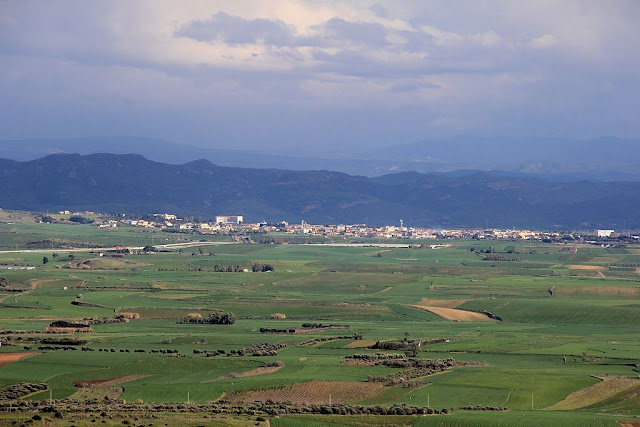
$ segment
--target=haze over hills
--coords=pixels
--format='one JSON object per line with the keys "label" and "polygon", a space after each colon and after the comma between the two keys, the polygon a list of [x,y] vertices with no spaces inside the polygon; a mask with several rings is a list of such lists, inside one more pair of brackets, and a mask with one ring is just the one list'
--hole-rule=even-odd
{"label": "haze over hills", "polygon": [[220,166],[287,169],[304,171],[323,169],[370,177],[405,171],[432,172],[450,172],[458,170],[498,170],[524,174],[557,181],[591,180],[596,181],[640,181],[640,139],[603,138],[588,140],[574,140],[546,138],[517,139],[497,138],[459,137],[391,146],[365,153],[347,148],[343,151],[323,150],[313,152],[303,149],[295,151],[278,149],[246,150],[223,148],[208,148],[151,138],[121,136],[117,137],[87,137],[81,138],[0,140],[0,158],[23,161],[32,160],[51,154],[76,153],[85,155],[106,152],[117,154],[138,153],[151,160],[174,164],[186,163],[194,159],[206,159]]}
{"label": "haze over hills", "polygon": [[528,176],[501,172],[460,171],[452,173],[429,173],[405,172],[372,178],[322,170],[308,171],[220,167],[204,159],[176,165],[151,161],[140,155],[96,154],[91,155],[57,154],[26,162],[0,159],[0,207],[13,209],[55,211],[63,209],[111,212],[172,212],[209,218],[217,214],[242,214],[249,221],[305,220],[314,223],[341,223],[396,224],[402,217],[407,225],[442,227],[470,227],[575,228],[640,228],[640,220],[635,214],[640,206],[640,182],[551,182]]}

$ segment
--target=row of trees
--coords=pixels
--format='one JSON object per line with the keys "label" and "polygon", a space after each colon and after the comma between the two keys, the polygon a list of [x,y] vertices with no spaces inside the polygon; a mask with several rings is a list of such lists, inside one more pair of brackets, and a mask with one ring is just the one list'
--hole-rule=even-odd
{"label": "row of trees", "polygon": [[445,408],[440,410],[432,408],[400,404],[395,404],[389,407],[380,405],[370,406],[343,404],[296,404],[270,401],[262,402],[231,403],[223,400],[205,404],[157,403],[126,403],[119,401],[106,399],[102,403],[93,401],[61,400],[55,402],[55,406],[50,405],[48,400],[37,401],[33,400],[15,400],[0,402],[0,412],[17,411],[38,411],[52,413],[58,418],[64,417],[63,412],[72,413],[86,413],[102,411],[100,415],[104,417],[111,413],[117,414],[156,413],[204,413],[211,414],[262,415],[273,416],[291,414],[361,415],[380,415],[384,416],[446,414],[454,410]]}

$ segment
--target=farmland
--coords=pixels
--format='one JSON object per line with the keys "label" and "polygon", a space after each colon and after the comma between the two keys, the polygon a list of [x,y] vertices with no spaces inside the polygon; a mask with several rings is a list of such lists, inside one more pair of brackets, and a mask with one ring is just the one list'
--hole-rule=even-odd
{"label": "farmland", "polygon": [[[46,384],[47,389],[28,393],[9,404],[24,410],[8,413],[9,401],[0,401],[0,422],[25,422],[37,412],[46,419],[58,411],[64,419],[84,426],[99,418],[109,424],[153,422],[205,425],[252,425],[270,420],[273,426],[394,424],[399,425],[614,425],[640,417],[639,381],[640,349],[640,274],[635,266],[640,263],[640,245],[611,248],[579,244],[555,244],[526,241],[447,240],[447,247],[380,248],[373,246],[332,246],[317,244],[231,244],[230,238],[130,229],[98,230],[89,225],[40,224],[28,222],[0,225],[0,284],[0,390],[26,383]],[[160,245],[169,243],[195,244],[144,253],[112,253],[95,247]],[[424,367],[427,361],[452,361],[438,371],[428,372]],[[95,402],[94,415],[77,415],[87,402]],[[411,409],[428,407],[447,414],[426,415]],[[263,405],[237,414],[237,405],[253,405]],[[305,412],[290,414],[290,404],[301,405]],[[495,259],[478,257],[479,250],[496,254]],[[252,271],[252,266],[273,266],[273,271]],[[203,413],[217,407],[222,413],[205,418]],[[220,322],[224,314],[232,314],[234,322]],[[80,249],[70,253],[60,243]]]}

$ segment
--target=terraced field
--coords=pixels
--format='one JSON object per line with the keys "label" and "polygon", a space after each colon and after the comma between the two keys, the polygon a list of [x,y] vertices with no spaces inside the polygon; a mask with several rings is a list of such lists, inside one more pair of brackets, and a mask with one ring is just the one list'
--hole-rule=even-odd
{"label": "terraced field", "polygon": [[[222,414],[216,422],[232,425],[256,425],[258,415],[274,425],[616,425],[640,415],[638,376],[640,372],[640,277],[633,265],[640,262],[640,247],[608,248],[575,244],[570,254],[563,245],[534,242],[451,241],[439,249],[421,248],[332,247],[317,245],[228,244],[179,249],[146,255],[82,252],[46,252],[49,262],[43,265],[41,252],[0,253],[0,265],[34,267],[29,270],[0,270],[0,395],[17,396],[27,383],[47,386],[12,400],[12,408],[21,401],[47,402],[51,396],[60,409],[95,401],[95,415],[76,416],[77,425],[92,425],[106,405],[142,405],[129,413],[149,411],[145,405],[170,405],[176,416],[195,426],[213,422],[188,412],[196,405],[206,414],[229,403],[286,406],[286,401],[314,405],[318,413],[277,414],[253,407],[252,414]],[[69,237],[84,244],[149,244],[166,239],[197,242],[202,236],[134,230],[97,230],[85,225],[57,227],[45,224],[23,223],[0,228],[0,247],[11,247],[26,242]],[[496,254],[504,253],[518,261],[487,261],[474,254],[489,248]],[[420,368],[428,360],[453,360],[449,368],[438,372]],[[30,415],[2,412],[10,400],[0,401],[0,425]],[[411,413],[415,408],[447,409],[447,414],[421,416]],[[234,321],[221,325],[203,321],[232,313]],[[380,416],[352,413],[359,407],[390,413]],[[271,272],[250,272],[253,264],[274,266]],[[218,272],[215,268],[241,266],[238,272]],[[134,420],[119,413],[112,421]]]}

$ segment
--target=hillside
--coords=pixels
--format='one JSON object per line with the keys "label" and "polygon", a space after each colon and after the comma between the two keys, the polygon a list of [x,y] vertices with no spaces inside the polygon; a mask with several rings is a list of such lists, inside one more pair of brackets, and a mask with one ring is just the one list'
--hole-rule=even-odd
{"label": "hillside", "polygon": [[57,154],[26,162],[0,159],[0,208],[48,211],[64,209],[115,212],[147,212],[166,211],[208,217],[223,213],[241,213],[249,220],[304,220],[314,223],[345,223],[396,224],[401,217],[409,225],[444,226],[534,227],[541,228],[640,227],[640,220],[635,213],[640,206],[640,183],[582,181],[554,183],[522,175],[493,172],[466,171],[428,174],[409,172],[370,178],[326,171],[300,171],[219,167],[203,159],[179,165],[155,162],[138,155],[95,154],[91,155]]}

